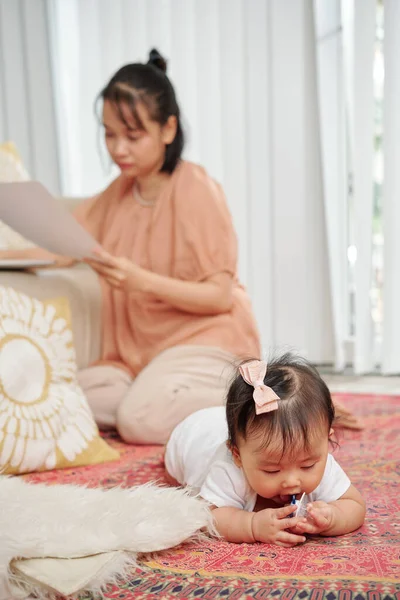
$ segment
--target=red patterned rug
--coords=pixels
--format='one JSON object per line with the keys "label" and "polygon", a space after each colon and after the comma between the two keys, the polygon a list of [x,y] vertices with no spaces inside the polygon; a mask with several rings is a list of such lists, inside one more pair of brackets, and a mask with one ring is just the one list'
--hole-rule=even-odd
{"label": "red patterned rug", "polygon": [[[164,552],[145,564],[143,570],[134,570],[130,579],[124,586],[111,588],[105,597],[122,600],[167,598],[176,599],[199,598],[205,600],[269,599],[286,600],[400,600],[400,397],[364,396],[340,396],[341,400],[365,421],[364,432],[344,432],[340,434],[340,447],[335,454],[355,485],[361,490],[368,505],[367,519],[362,529],[352,534],[336,538],[310,538],[304,545],[291,549],[285,549],[270,545],[236,545],[214,540],[186,545]],[[158,447],[142,447],[126,446],[111,435],[108,440],[122,452],[121,462],[89,467],[38,474],[29,477],[30,480],[110,487],[116,485],[131,486],[154,480],[163,481],[162,450]]]}

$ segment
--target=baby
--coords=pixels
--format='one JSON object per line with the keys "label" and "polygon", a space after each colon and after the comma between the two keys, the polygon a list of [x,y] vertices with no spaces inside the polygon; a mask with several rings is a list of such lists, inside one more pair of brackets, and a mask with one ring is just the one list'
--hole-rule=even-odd
{"label": "baby", "polygon": [[[252,543],[258,541],[288,547],[304,542],[306,533],[333,536],[349,533],[362,525],[365,517],[365,504],[360,494],[329,452],[329,447],[333,433],[334,408],[329,390],[315,369],[304,360],[288,354],[267,364],[257,360],[243,363],[228,392],[226,409],[222,407],[207,408],[190,415],[174,429],[166,446],[165,465],[170,480],[178,484],[188,486],[212,505],[217,530],[227,541]],[[306,517],[292,516],[297,507],[290,501],[299,498],[306,494],[307,508]]]}

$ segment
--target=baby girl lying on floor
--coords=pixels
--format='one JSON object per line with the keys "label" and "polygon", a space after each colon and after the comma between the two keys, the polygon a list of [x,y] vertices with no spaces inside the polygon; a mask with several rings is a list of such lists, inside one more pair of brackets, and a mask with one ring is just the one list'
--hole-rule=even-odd
{"label": "baby girl lying on floor", "polygon": [[[166,446],[165,462],[168,478],[178,485],[189,486],[212,505],[217,530],[227,541],[252,543],[258,541],[288,547],[304,542],[306,533],[333,536],[346,534],[361,526],[365,517],[365,504],[360,494],[328,450],[333,433],[334,408],[329,390],[315,369],[305,361],[288,354],[269,363],[254,360],[243,364],[229,389],[226,407],[205,408],[189,416],[175,428]],[[304,493],[307,501],[306,516],[292,516],[297,507],[289,502],[299,499]]]}

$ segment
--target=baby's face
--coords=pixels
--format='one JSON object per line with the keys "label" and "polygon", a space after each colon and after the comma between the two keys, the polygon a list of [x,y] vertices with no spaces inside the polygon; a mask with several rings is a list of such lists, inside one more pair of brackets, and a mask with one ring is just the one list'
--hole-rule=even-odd
{"label": "baby's face", "polygon": [[260,439],[250,437],[245,441],[241,440],[237,449],[233,453],[235,463],[242,468],[249,484],[254,491],[261,497],[271,499],[279,505],[287,504],[291,499],[294,494],[298,500],[303,493],[309,494],[317,488],[323,476],[328,454],[329,444],[329,437],[325,427],[314,433],[310,441],[310,447],[306,450],[300,447],[296,452],[283,453],[278,439],[273,441],[266,449],[260,451]]}

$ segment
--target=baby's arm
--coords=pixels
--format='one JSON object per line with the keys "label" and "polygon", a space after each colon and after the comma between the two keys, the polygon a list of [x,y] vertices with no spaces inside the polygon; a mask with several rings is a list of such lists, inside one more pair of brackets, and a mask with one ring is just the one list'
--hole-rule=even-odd
{"label": "baby's arm", "polygon": [[[365,502],[357,489],[352,484],[345,494],[341,498],[329,504],[333,507],[333,519],[328,529],[321,532],[321,535],[328,536],[332,536],[343,535],[351,532],[359,528],[363,523],[365,518],[366,510]],[[313,517],[313,508],[309,512]]]}
{"label": "baby's arm", "polygon": [[292,504],[278,509],[267,509],[257,512],[249,512],[242,509],[231,507],[222,507],[213,509],[213,515],[217,531],[229,542],[240,543],[253,543],[258,541],[265,543],[274,543],[281,546],[290,547],[305,541],[304,536],[291,533],[286,530],[300,522],[300,518],[289,518],[289,515],[296,509]]}
{"label": "baby's arm", "polygon": [[302,533],[319,534],[323,536],[334,536],[343,535],[351,532],[360,527],[364,522],[366,510],[365,502],[356,488],[352,484],[343,496],[337,500],[329,503],[318,501],[311,503],[307,506],[307,513],[311,517],[311,521],[304,519],[295,528],[296,533]]}

